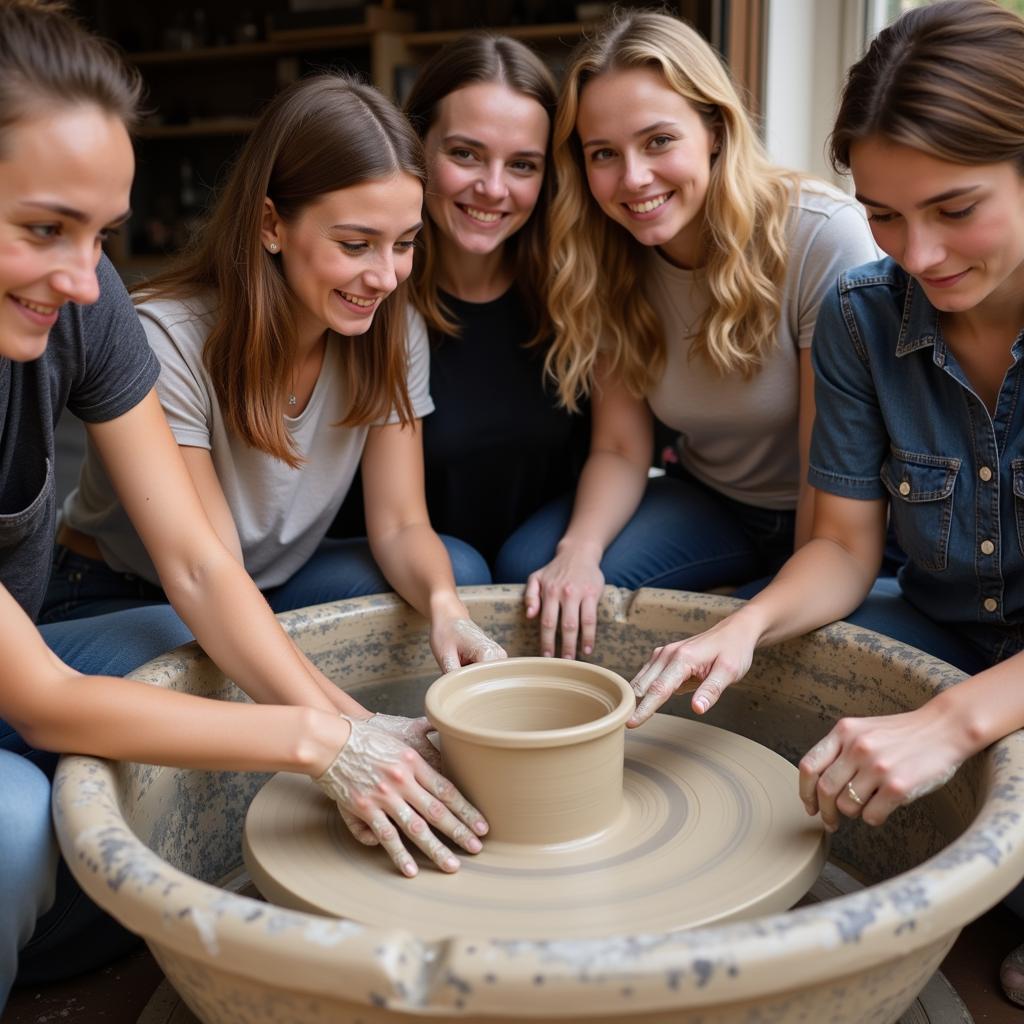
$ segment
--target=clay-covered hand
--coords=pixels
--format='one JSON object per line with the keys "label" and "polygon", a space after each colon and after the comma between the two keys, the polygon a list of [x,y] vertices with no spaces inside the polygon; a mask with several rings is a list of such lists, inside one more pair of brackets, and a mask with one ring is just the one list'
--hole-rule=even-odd
{"label": "clay-covered hand", "polygon": [[540,615],[540,650],[544,657],[554,656],[556,636],[560,631],[560,653],[563,658],[576,658],[578,645],[586,656],[593,652],[596,637],[597,609],[604,585],[604,577],[599,567],[601,551],[593,547],[560,545],[554,560],[529,575],[524,595],[527,619]]}
{"label": "clay-covered hand", "polygon": [[365,720],[369,725],[383,730],[395,736],[418,753],[434,770],[441,770],[441,760],[439,751],[429,739],[428,735],[434,728],[426,717],[410,718],[377,712]]}
{"label": "clay-covered hand", "polygon": [[507,658],[506,651],[469,618],[461,617],[451,619],[436,617],[431,624],[431,648],[443,672],[447,673],[467,664],[496,661]]}
{"label": "clay-covered hand", "polygon": [[896,808],[911,802],[946,784],[971,752],[964,729],[934,700],[910,712],[887,716],[840,719],[827,736],[812,748],[800,762],[799,794],[809,815],[819,813],[828,831],[837,830],[841,815],[852,818],[859,816],[870,825],[881,825]]}
{"label": "clay-covered hand", "polygon": [[367,845],[381,845],[404,876],[412,877],[419,872],[415,861],[402,842],[402,832],[443,871],[455,872],[460,861],[434,833],[433,829],[451,838],[470,853],[480,852],[481,844],[478,836],[486,833],[488,827],[482,816],[447,779],[440,775],[399,738],[365,720],[349,719],[352,731],[346,743],[316,784],[337,804],[343,819],[357,840]]}
{"label": "clay-covered hand", "polygon": [[743,677],[750,668],[757,637],[750,627],[734,614],[702,633],[655,649],[650,658],[630,682],[637,699],[637,707],[627,724],[628,728],[644,724],[677,690],[694,690],[690,705],[696,713],[703,714],[713,706],[727,687]]}

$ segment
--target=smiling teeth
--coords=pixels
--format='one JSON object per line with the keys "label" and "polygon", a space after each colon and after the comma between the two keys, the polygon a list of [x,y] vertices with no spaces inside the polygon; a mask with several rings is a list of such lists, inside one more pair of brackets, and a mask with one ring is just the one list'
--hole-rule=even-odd
{"label": "smiling teeth", "polygon": [[502,212],[491,212],[480,210],[466,206],[462,208],[469,216],[478,221],[484,223],[493,223],[502,218]]}
{"label": "smiling teeth", "polygon": [[655,198],[638,203],[626,203],[627,207],[634,213],[645,213],[650,212],[658,208],[670,199],[671,193],[667,193]]}
{"label": "smiling teeth", "polygon": [[22,298],[18,298],[17,301],[26,308],[41,315],[50,315],[59,307],[55,306],[45,306],[31,302]]}
{"label": "smiling teeth", "polygon": [[350,294],[339,290],[339,294],[349,302],[357,306],[364,308],[372,307],[375,303],[377,299],[367,299]]}

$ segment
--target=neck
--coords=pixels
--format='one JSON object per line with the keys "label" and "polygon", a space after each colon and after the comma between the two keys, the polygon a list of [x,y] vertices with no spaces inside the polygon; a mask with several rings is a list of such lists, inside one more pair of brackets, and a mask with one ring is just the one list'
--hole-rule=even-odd
{"label": "neck", "polygon": [[703,210],[700,215],[696,216],[675,236],[659,248],[662,254],[672,263],[681,269],[692,270],[701,266],[707,261],[703,237]]}
{"label": "neck", "polygon": [[470,302],[486,302],[498,298],[506,292],[512,281],[512,274],[506,264],[504,244],[492,252],[485,254],[467,253],[450,244],[441,243],[438,279],[438,285],[454,297]]}

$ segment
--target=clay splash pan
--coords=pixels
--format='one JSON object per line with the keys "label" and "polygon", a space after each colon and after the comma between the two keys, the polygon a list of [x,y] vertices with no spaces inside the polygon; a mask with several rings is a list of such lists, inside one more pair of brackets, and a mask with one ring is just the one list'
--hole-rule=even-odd
{"label": "clay splash pan", "polygon": [[462,869],[450,876],[421,859],[417,878],[401,878],[381,850],[362,846],[349,835],[334,806],[306,777],[284,773],[275,776],[251,803],[244,830],[244,855],[252,878],[266,899],[284,906],[389,927],[402,927],[429,941],[455,935],[507,939],[566,939],[682,929],[788,909],[810,888],[824,863],[827,843],[819,822],[806,816],[798,798],[796,769],[772,750],[722,729],[662,714],[638,730],[624,730],[635,700],[625,680],[609,670],[577,662],[523,658],[459,669],[440,678],[427,692],[427,713],[440,734],[446,772],[488,817],[492,830],[478,856],[461,854]]}

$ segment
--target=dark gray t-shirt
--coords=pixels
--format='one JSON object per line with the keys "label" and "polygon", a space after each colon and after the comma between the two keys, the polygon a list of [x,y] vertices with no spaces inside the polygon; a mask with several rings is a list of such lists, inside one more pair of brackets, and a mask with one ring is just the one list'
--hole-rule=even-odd
{"label": "dark gray t-shirt", "polygon": [[154,385],[160,371],[124,286],[106,257],[102,257],[97,271],[101,298],[91,306],[64,304],[50,335],[45,353],[39,359],[22,364],[0,357],[0,581],[33,619],[38,612],[48,583],[55,527],[54,428],[64,406],[88,424],[114,419],[137,405]]}

